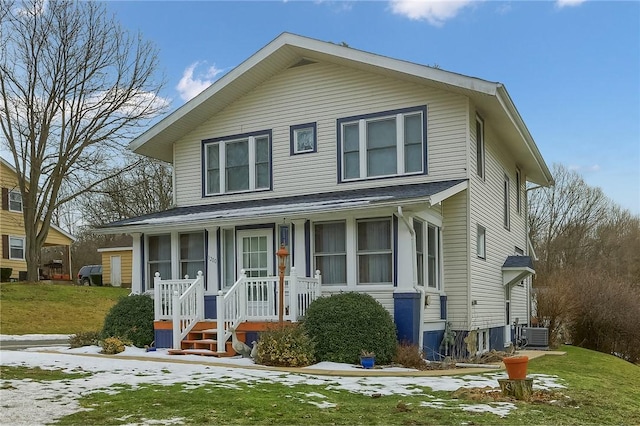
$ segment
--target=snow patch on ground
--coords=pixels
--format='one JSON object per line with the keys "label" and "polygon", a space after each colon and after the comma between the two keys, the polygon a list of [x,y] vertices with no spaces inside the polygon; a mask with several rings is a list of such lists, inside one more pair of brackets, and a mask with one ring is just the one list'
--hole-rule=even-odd
{"label": "snow patch on ground", "polygon": [[[250,358],[204,358],[196,355],[176,356],[168,355],[166,350],[149,351],[129,347],[117,358],[104,355],[96,356],[102,348],[93,346],[71,349],[67,347],[39,348],[22,351],[0,351],[0,364],[4,366],[21,366],[60,370],[70,373],[89,372],[89,376],[57,381],[37,382],[29,380],[1,380],[2,424],[39,424],[50,423],[67,415],[83,410],[78,403],[79,398],[95,392],[119,393],[119,389],[113,385],[128,385],[135,389],[142,384],[168,385],[183,383],[186,391],[206,385],[222,388],[237,388],[242,384],[251,386],[262,383],[279,383],[293,388],[301,384],[318,386],[320,391],[346,391],[366,395],[421,395],[427,400],[420,405],[434,408],[489,412],[504,417],[516,406],[509,403],[475,404],[453,404],[449,401],[435,399],[428,391],[454,391],[459,388],[498,387],[498,378],[507,378],[505,373],[472,374],[460,376],[403,376],[383,377],[370,375],[368,371],[360,369],[363,374],[356,376],[326,376],[315,373],[292,373],[267,369],[245,368],[256,366]],[[324,394],[317,392],[302,394],[305,399],[294,397],[320,408],[330,408],[336,406]],[[549,389],[562,387],[558,377],[537,374],[529,376],[534,378],[534,388]],[[354,366],[346,364],[320,363],[308,368],[330,371],[354,371]],[[162,424],[173,424],[181,422],[179,418],[163,420]],[[177,360],[190,360],[196,363],[181,363]],[[148,420],[143,424],[157,424],[157,421]],[[413,371],[408,368],[397,371]],[[385,368],[385,372],[394,370]]]}

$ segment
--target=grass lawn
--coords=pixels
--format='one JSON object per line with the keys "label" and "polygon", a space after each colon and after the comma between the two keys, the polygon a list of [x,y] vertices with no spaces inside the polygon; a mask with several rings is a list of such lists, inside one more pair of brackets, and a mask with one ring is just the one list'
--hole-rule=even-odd
{"label": "grass lawn", "polygon": [[[80,411],[57,420],[58,424],[306,424],[438,425],[442,424],[511,425],[588,425],[640,425],[640,368],[611,356],[575,347],[564,347],[567,356],[549,356],[531,360],[528,372],[559,376],[557,381],[567,387],[549,393],[549,398],[544,402],[508,401],[516,406],[503,417],[492,413],[467,411],[484,405],[500,405],[491,398],[479,399],[456,398],[453,392],[433,391],[428,387],[418,388],[411,396],[385,395],[377,398],[337,388],[328,384],[316,385],[306,382],[289,386],[276,380],[239,381],[203,381],[201,385],[186,382],[164,385],[148,382],[134,388],[127,384],[119,384],[79,397],[80,406],[89,411]],[[0,373],[3,387],[8,379],[25,379],[47,381],[55,380],[50,373],[35,368],[3,367]],[[75,374],[57,380],[84,380]]]}
{"label": "grass lawn", "polygon": [[71,334],[87,331],[98,331],[102,329],[105,316],[118,299],[128,295],[131,290],[126,288],[77,286],[72,284],[16,283],[3,283],[0,287],[0,334],[14,335],[31,334]]}

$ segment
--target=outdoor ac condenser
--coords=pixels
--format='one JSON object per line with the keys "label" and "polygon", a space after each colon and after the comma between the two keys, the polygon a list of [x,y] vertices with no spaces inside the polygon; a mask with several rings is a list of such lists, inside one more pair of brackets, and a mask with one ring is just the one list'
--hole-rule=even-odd
{"label": "outdoor ac condenser", "polygon": [[533,348],[548,349],[549,343],[549,335],[548,328],[544,327],[523,327],[522,331],[523,331],[524,336],[527,340],[527,347]]}

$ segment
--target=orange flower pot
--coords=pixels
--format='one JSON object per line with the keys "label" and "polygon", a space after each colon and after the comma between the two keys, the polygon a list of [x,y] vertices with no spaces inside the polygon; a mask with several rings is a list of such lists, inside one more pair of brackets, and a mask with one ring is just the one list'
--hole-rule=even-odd
{"label": "orange flower pot", "polygon": [[503,358],[503,362],[506,368],[509,379],[514,380],[522,380],[526,379],[526,375],[528,362],[528,356],[514,356],[512,357]]}

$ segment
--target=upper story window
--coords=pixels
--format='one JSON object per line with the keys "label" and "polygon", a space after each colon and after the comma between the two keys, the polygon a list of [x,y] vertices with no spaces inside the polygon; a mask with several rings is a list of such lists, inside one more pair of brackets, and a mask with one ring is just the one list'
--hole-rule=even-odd
{"label": "upper story window", "polygon": [[520,169],[516,168],[516,201],[517,213],[520,214],[522,213],[522,198],[521,185],[521,173]]}
{"label": "upper story window", "polygon": [[12,190],[10,191],[9,192],[9,210],[12,211],[17,212],[21,212],[23,211],[23,207],[22,196],[21,192],[16,190]]}
{"label": "upper story window", "polygon": [[290,127],[290,155],[317,152],[316,123],[310,123],[293,126]]}
{"label": "upper story window", "polygon": [[477,175],[484,180],[485,176],[485,154],[484,131],[484,122],[480,117],[476,117],[476,167]]}
{"label": "upper story window", "polygon": [[510,196],[509,198],[510,190],[510,181],[508,176],[504,173],[503,190],[503,222],[505,229],[510,230]]}
{"label": "upper story window", "polygon": [[426,173],[426,106],[338,119],[339,181],[343,181],[410,174]]}
{"label": "upper story window", "polygon": [[203,141],[204,171],[204,194],[209,195],[271,189],[271,131],[264,131],[254,133],[207,140]]}

